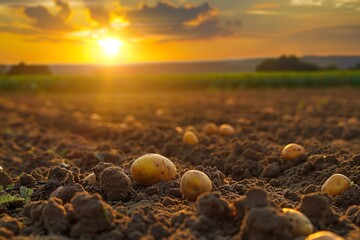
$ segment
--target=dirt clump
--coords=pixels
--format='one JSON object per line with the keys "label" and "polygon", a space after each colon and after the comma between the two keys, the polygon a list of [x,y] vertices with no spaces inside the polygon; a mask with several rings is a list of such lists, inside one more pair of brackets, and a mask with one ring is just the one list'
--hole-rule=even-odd
{"label": "dirt clump", "polygon": [[346,212],[346,216],[348,216],[351,221],[352,222],[358,226],[360,227],[360,205],[356,205],[349,207]]}
{"label": "dirt clump", "polygon": [[292,239],[291,229],[291,225],[285,218],[282,212],[276,208],[270,207],[254,207],[249,210],[244,217],[244,222],[241,228],[241,231],[237,239],[247,239],[251,240],[260,239],[278,240],[285,239]]}
{"label": "dirt clump", "polygon": [[15,235],[19,234],[20,230],[23,228],[23,224],[17,220],[17,219],[10,216],[6,214],[4,214],[0,219],[0,228],[4,228],[11,232],[11,235]]}
{"label": "dirt clump", "polygon": [[263,169],[263,174],[262,172],[263,177],[270,178],[274,178],[280,175],[281,173],[281,168],[279,164],[280,163],[275,162],[268,165]]}
{"label": "dirt clump", "polygon": [[77,192],[85,192],[85,191],[81,184],[77,183],[75,183],[73,175],[70,173],[64,181],[65,186],[61,186],[56,189],[51,193],[50,197],[56,197],[61,199],[63,203],[68,203]]}
{"label": "dirt clump", "polygon": [[0,171],[0,185],[2,185],[5,189],[9,184],[10,186],[13,182],[10,176],[5,172],[1,170]]}
{"label": "dirt clump", "polygon": [[246,197],[235,202],[234,205],[236,209],[236,220],[241,223],[240,230],[234,239],[292,239],[291,228],[291,224],[286,219],[284,215],[277,206],[272,203],[264,190],[260,188],[255,188],[248,191],[247,190]]}
{"label": "dirt clump", "polygon": [[31,175],[23,172],[18,178],[15,182],[15,186],[18,187],[23,186],[27,186],[35,184],[36,182],[35,178]]}
{"label": "dirt clump", "polygon": [[84,193],[77,193],[71,201],[74,210],[73,214],[76,221],[76,223],[72,225],[70,232],[70,237],[74,238],[78,238],[83,235],[92,234],[96,234],[107,231],[113,228],[113,211],[112,207],[103,201],[100,195],[96,194],[91,195]]}
{"label": "dirt clump", "polygon": [[328,222],[332,215],[332,211],[330,207],[332,201],[330,196],[326,194],[322,193],[310,193],[312,194],[303,195],[301,199],[299,207],[296,209],[298,210],[305,214],[311,221],[313,223],[320,229],[324,227],[322,223]]}
{"label": "dirt clump", "polygon": [[222,198],[220,193],[206,193],[201,195],[200,195],[199,199],[196,202],[196,214],[199,216],[204,216],[211,219],[215,219],[220,220],[232,218],[232,210],[229,205],[229,204],[226,200]]}
{"label": "dirt clump", "polygon": [[106,197],[106,199],[111,201],[124,200],[128,197],[129,193],[129,191],[131,188],[131,181],[129,177],[123,172],[121,168],[117,167],[108,167],[103,170],[100,176],[100,186],[101,190],[105,193]]}
{"label": "dirt clump", "polygon": [[100,176],[103,171],[107,168],[111,167],[115,167],[115,165],[111,163],[105,162],[101,162],[99,163],[95,166],[92,169],[95,174],[97,181],[101,180],[100,179]]}
{"label": "dirt clump", "polygon": [[353,205],[360,205],[360,187],[356,184],[351,185],[346,191],[339,195],[334,198],[334,202],[333,204],[343,210],[345,210],[349,207]]}
{"label": "dirt clump", "polygon": [[306,215],[311,221],[314,226],[316,230],[328,229],[333,231],[340,235],[344,235],[345,233],[356,229],[356,227],[351,224],[350,220],[345,218],[341,218],[341,215],[337,213],[331,208],[332,198],[328,195],[324,193],[320,193],[316,192],[317,193],[313,193],[301,196],[300,204],[297,209]]}
{"label": "dirt clump", "polygon": [[62,203],[61,199],[53,198],[46,203],[42,210],[42,216],[45,228],[52,234],[58,234],[63,233],[69,229],[70,225],[68,214]]}
{"label": "dirt clump", "polygon": [[66,178],[69,175],[67,174],[71,174],[71,171],[65,168],[57,166],[49,168],[49,172],[47,178],[56,184],[60,185]]}

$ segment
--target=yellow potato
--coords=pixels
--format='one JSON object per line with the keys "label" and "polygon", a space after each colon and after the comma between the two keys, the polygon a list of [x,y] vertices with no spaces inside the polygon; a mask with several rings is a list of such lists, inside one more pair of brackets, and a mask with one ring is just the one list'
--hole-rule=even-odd
{"label": "yellow potato", "polygon": [[340,174],[334,174],[328,178],[324,183],[322,186],[321,191],[326,193],[334,197],[341,194],[342,193],[348,189],[352,184],[350,180],[344,175]]}
{"label": "yellow potato", "polygon": [[283,148],[283,149],[281,153],[283,158],[288,160],[292,160],[299,157],[305,153],[305,151],[304,147],[298,144],[292,143],[287,145]]}
{"label": "yellow potato", "polygon": [[135,181],[142,185],[146,186],[150,186],[159,182],[164,181],[170,180],[174,178],[176,174],[176,168],[174,164],[167,158],[161,155],[157,154],[146,154],[136,159],[131,166],[130,170],[131,174]]}
{"label": "yellow potato", "polygon": [[179,126],[178,125],[175,129],[177,133],[182,134],[184,131],[185,130],[181,127]]}
{"label": "yellow potato", "polygon": [[190,125],[185,128],[185,132],[190,131],[194,132],[195,134],[197,132],[196,128],[194,126]]}
{"label": "yellow potato", "polygon": [[208,135],[215,134],[218,130],[218,126],[217,128],[216,124],[212,123],[208,123],[206,124],[205,124],[203,128],[203,132]]}
{"label": "yellow potato", "polygon": [[180,184],[180,189],[183,195],[190,201],[195,201],[199,195],[206,192],[210,192],[212,189],[212,183],[208,176],[204,173],[200,171],[196,170],[189,170],[183,174]]}
{"label": "yellow potato", "polygon": [[282,211],[285,215],[285,216],[289,221],[291,223],[292,227],[291,231],[294,237],[310,235],[313,231],[313,226],[310,220],[301,212],[297,210],[289,208],[283,208]]}
{"label": "yellow potato", "polygon": [[186,131],[183,136],[183,143],[184,143],[188,145],[196,145],[198,143],[198,139],[196,135],[191,131]]}
{"label": "yellow potato", "polygon": [[235,132],[235,130],[231,125],[227,124],[222,124],[221,126],[220,124],[219,131],[220,135],[225,136],[229,136],[234,134]]}
{"label": "yellow potato", "polygon": [[308,236],[305,240],[343,240],[345,239],[341,237],[332,232],[326,231],[320,231],[315,233],[314,233]]}

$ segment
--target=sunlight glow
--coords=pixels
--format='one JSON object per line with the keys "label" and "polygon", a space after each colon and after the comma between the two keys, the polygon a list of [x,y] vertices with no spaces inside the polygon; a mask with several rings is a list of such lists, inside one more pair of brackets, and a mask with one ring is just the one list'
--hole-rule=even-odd
{"label": "sunlight glow", "polygon": [[117,55],[124,44],[120,39],[111,37],[106,37],[108,38],[105,38],[98,40],[98,43],[102,49],[103,53],[108,56],[113,56]]}

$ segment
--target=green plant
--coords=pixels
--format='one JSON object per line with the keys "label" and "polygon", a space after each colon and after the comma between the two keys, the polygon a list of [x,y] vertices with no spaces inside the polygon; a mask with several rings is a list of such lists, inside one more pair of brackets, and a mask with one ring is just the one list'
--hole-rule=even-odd
{"label": "green plant", "polygon": [[3,205],[5,205],[13,202],[20,201],[24,201],[24,198],[19,197],[10,195],[11,194],[5,194],[0,196],[0,206]]}
{"label": "green plant", "polygon": [[7,186],[6,189],[7,190],[11,189],[15,187],[15,184],[11,184]]}
{"label": "green plant", "polygon": [[24,186],[21,186],[20,189],[20,194],[22,198],[23,196],[25,203],[26,205],[31,199],[31,197],[34,191],[32,188],[28,188]]}

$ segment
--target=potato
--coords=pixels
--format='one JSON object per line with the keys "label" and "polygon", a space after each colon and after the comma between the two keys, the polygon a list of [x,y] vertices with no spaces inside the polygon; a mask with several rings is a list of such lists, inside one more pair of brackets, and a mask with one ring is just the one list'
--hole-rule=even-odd
{"label": "potato", "polygon": [[227,124],[222,124],[221,126],[220,124],[219,131],[220,135],[225,136],[229,136],[234,134],[235,132],[235,130],[231,125]]}
{"label": "potato", "polygon": [[287,145],[283,148],[283,149],[281,153],[282,154],[282,158],[289,160],[292,160],[299,157],[305,153],[305,151],[304,147],[298,144],[292,143]]}
{"label": "potato", "polygon": [[184,131],[185,130],[181,127],[179,126],[178,125],[175,129],[177,133],[182,134]]}
{"label": "potato", "polygon": [[176,174],[176,168],[172,161],[165,157],[161,155],[157,154],[146,154],[136,159],[131,166],[130,170],[131,174],[135,181],[142,185],[146,186],[150,186],[159,182],[164,181],[170,180],[174,178]]}
{"label": "potato", "polygon": [[340,174],[334,174],[328,178],[324,183],[322,186],[321,191],[324,192],[325,192],[333,197],[339,195],[348,189],[352,184],[350,180],[344,175]]}
{"label": "potato", "polygon": [[189,170],[183,174],[180,184],[180,189],[183,195],[190,201],[195,201],[199,195],[206,192],[210,192],[212,189],[212,183],[208,176],[204,173],[200,171],[196,170]]}
{"label": "potato", "polygon": [[289,221],[291,223],[292,227],[291,231],[294,237],[305,236],[310,235],[313,231],[313,226],[310,220],[301,212],[297,210],[289,208],[283,208],[282,211],[285,215],[285,216]]}
{"label": "potato", "polygon": [[124,118],[123,122],[126,124],[131,125],[135,123],[136,119],[133,115],[128,115]]}
{"label": "potato", "polygon": [[191,131],[186,131],[183,136],[183,143],[185,143],[187,145],[196,145],[198,143],[198,139],[196,135]]}
{"label": "potato", "polygon": [[345,239],[341,237],[332,232],[326,231],[319,231],[317,232],[312,234],[308,236],[305,240],[343,240]]}
{"label": "potato", "polygon": [[216,124],[212,123],[208,123],[206,124],[205,124],[203,128],[203,132],[208,135],[215,134],[218,130],[218,126],[217,128]]}
{"label": "potato", "polygon": [[360,120],[359,122],[358,118],[354,117],[352,117],[347,120],[348,125],[355,126],[360,124]]}
{"label": "potato", "polygon": [[197,131],[195,127],[191,125],[190,125],[185,128],[185,132],[190,131],[194,132],[192,133],[197,133]]}
{"label": "potato", "polygon": [[93,173],[89,174],[87,177],[86,176],[83,180],[84,183],[93,184],[96,182],[96,177],[95,173]]}

